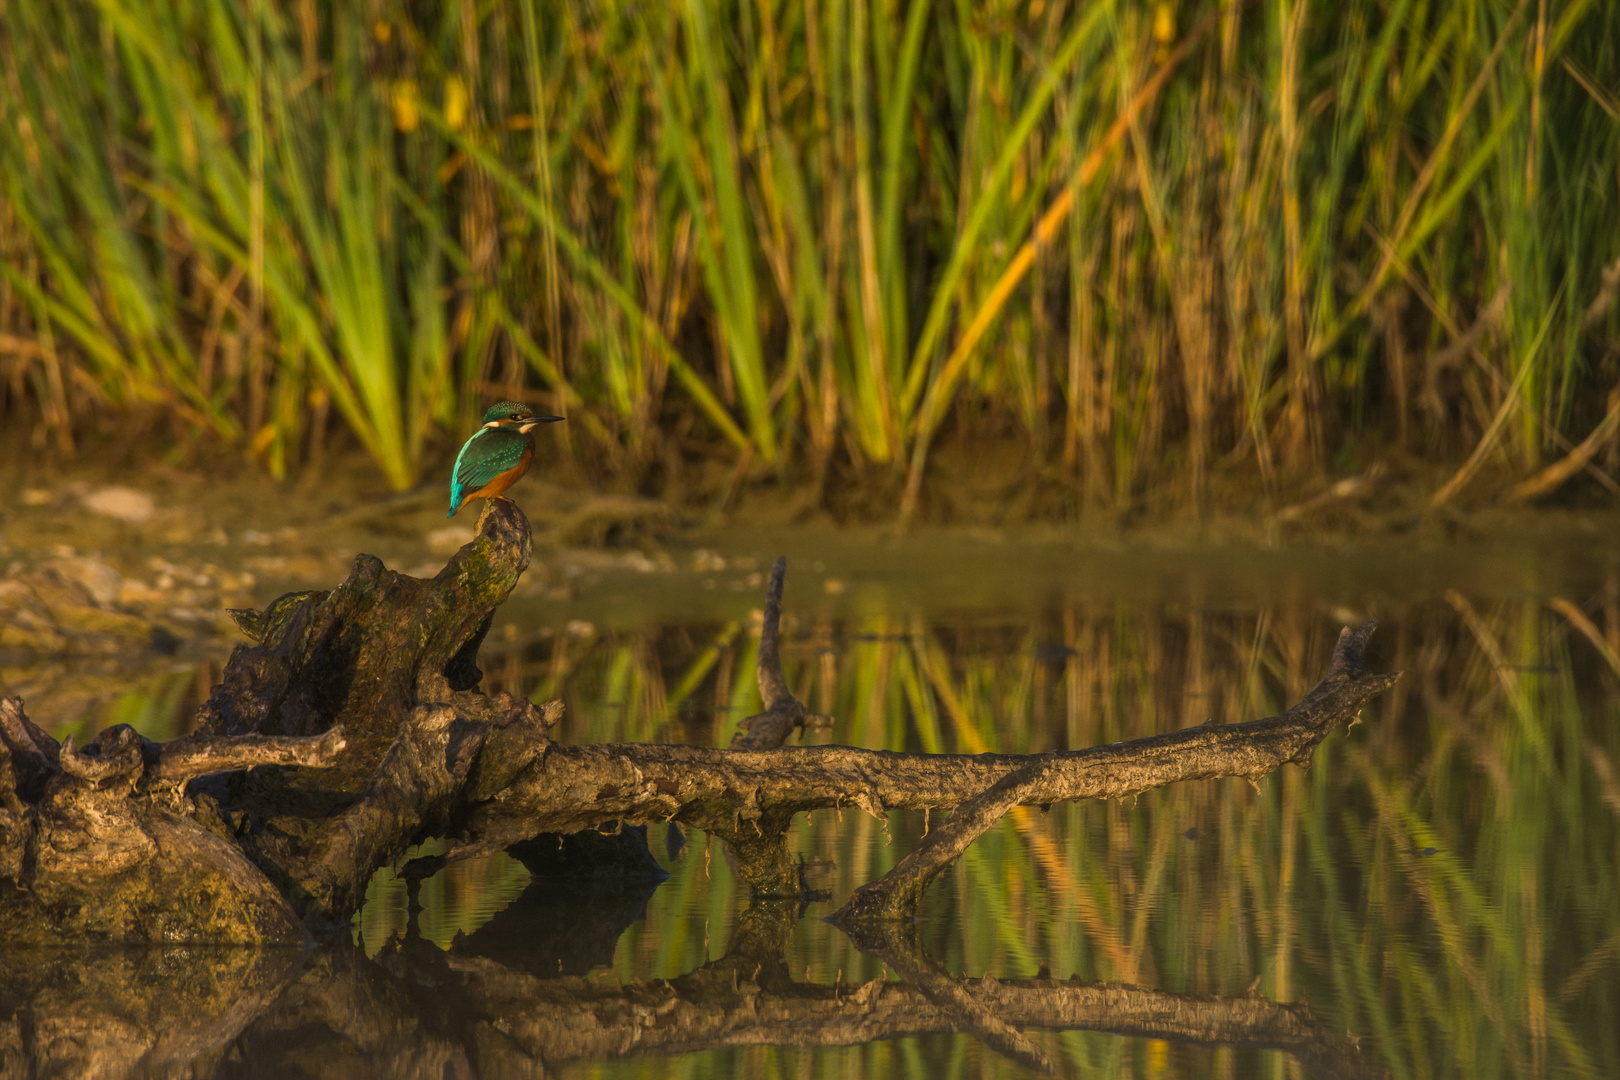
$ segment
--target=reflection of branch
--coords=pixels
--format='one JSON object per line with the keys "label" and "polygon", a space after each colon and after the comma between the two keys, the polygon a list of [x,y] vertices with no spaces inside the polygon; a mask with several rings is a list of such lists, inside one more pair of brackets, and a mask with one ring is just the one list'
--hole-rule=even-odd
{"label": "reflection of branch", "polygon": [[1091,1030],[1124,1036],[1169,1040],[1195,1044],[1226,1044],[1282,1050],[1302,1061],[1314,1076],[1347,1080],[1379,1076],[1379,1071],[1362,1060],[1352,1045],[1329,1034],[1304,1004],[1283,1005],[1255,995],[1231,998],[1180,995],[1121,984],[1061,982],[1048,978],[1002,982],[988,975],[980,979],[953,979],[922,949],[914,922],[883,921],[855,923],[844,928],[859,949],[878,958],[902,975],[915,991],[955,1020],[960,1029],[1027,1067],[1051,1071],[1050,1061],[1017,1029],[1034,1027],[1050,1030]]}
{"label": "reflection of branch", "polygon": [[[796,983],[789,989],[767,991],[746,977],[725,985],[724,997],[712,997],[712,984],[697,985],[694,974],[670,981],[636,981],[618,989],[587,978],[501,984],[485,966],[452,959],[449,964],[465,981],[503,992],[478,1002],[479,1012],[500,1008],[515,1051],[525,1060],[542,1059],[550,1065],[764,1045],[816,1048],[858,1046],[872,1041],[962,1032],[961,1014],[936,1003],[916,986],[879,980],[846,988]],[[986,1011],[993,1009],[1008,1025],[1054,1031],[1082,1030],[1203,1045],[1226,1045],[1279,1050],[1298,1058],[1318,1078],[1376,1078],[1381,1071],[1360,1057],[1351,1045],[1329,1034],[1303,1004],[1279,1004],[1263,998],[1185,996],[1127,986],[1100,984],[1080,985],[1053,980],[996,980],[989,978],[956,981],[962,996]]]}
{"label": "reflection of branch", "polygon": [[77,950],[0,950],[0,1071],[9,1076],[50,1077],[193,1076],[192,1063],[231,1044],[252,1023],[266,1013],[303,966],[306,954],[294,949],[202,949],[162,947],[94,954],[91,963]]}
{"label": "reflection of branch", "polygon": [[[1392,684],[1397,676],[1371,674],[1363,663],[1364,648],[1376,624],[1371,622],[1358,629],[1341,631],[1328,674],[1303,699],[1280,716],[1222,728],[1211,725],[1100,749],[1105,752],[1078,768],[1060,754],[1038,755],[962,804],[884,877],[858,890],[833,918],[842,922],[866,919],[912,919],[928,883],[1014,805],[1091,797],[1101,784],[1129,794],[1176,780],[1238,774],[1254,781],[1288,762],[1308,766],[1317,744],[1340,724],[1355,718],[1366,701]],[[1131,758],[1121,761],[1106,751],[1140,748]]]}
{"label": "reflection of branch", "polygon": [[116,952],[86,966],[79,955],[29,951],[0,954],[0,1059],[25,1076],[214,1073],[223,1053],[242,1056],[260,1072],[348,1080],[358,1056],[380,1075],[438,1080],[443,1075],[549,1075],[561,1065],[764,1045],[809,1048],[857,1046],[879,1040],[964,1031],[1037,1068],[1045,1059],[1023,1030],[1090,1030],[1126,1036],[1273,1049],[1292,1054],[1317,1077],[1360,1078],[1378,1075],[1345,1040],[1330,1035],[1303,1004],[1283,1005],[1258,997],[1185,996],[1121,985],[1032,980],[954,979],[923,954],[912,931],[894,924],[863,928],[859,941],[912,982],[877,979],[853,987],[793,981],[783,951],[802,914],[797,904],[755,905],[740,913],[726,956],[672,980],[639,980],[622,985],[598,976],[543,977],[452,946],[448,953],[419,938],[387,947],[374,964],[347,946],[318,951],[205,949]]}
{"label": "reflection of branch", "polygon": [[[512,972],[493,960],[440,953],[436,948],[409,949],[384,963],[399,977],[432,992],[435,1003],[454,1000],[465,1013],[439,1025],[479,1053],[484,1073],[521,1075],[536,1062],[558,1065],[763,1045],[815,1048],[857,1046],[878,1040],[965,1032],[1026,1065],[1040,1069],[1047,1058],[1019,1029],[1083,1030],[1204,1045],[1228,1045],[1279,1050],[1298,1058],[1316,1078],[1370,1078],[1380,1075],[1348,1042],[1329,1033],[1304,1004],[1280,1004],[1257,996],[1219,997],[1174,994],[1118,984],[1085,984],[1047,980],[953,979],[916,947],[914,936],[895,924],[862,927],[857,941],[907,978],[905,983],[876,979],[853,987],[792,981],[780,950],[798,920],[795,905],[755,905],[742,913],[727,956],[672,980],[638,980],[619,987],[598,977],[536,978]],[[395,1023],[401,1039],[421,1037],[412,1016]]]}
{"label": "reflection of branch", "polygon": [[1052,1061],[994,1008],[969,991],[964,982],[953,978],[923,950],[918,939],[916,922],[860,923],[846,931],[861,950],[882,960],[925,998],[955,1020],[959,1028],[998,1053],[1027,1068],[1046,1073],[1054,1071]]}

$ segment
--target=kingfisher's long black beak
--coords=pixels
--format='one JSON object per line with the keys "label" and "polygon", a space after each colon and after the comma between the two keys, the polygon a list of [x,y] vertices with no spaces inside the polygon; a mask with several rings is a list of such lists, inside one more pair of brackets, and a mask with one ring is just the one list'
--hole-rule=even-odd
{"label": "kingfisher's long black beak", "polygon": [[529,430],[543,423],[558,422],[565,419],[559,416],[542,415],[528,418],[516,423],[521,432],[526,434]]}

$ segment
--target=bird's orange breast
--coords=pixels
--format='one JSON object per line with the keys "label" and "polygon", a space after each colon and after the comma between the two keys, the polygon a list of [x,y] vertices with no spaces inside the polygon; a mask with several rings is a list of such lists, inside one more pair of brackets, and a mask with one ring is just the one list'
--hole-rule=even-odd
{"label": "bird's orange breast", "polygon": [[532,443],[525,447],[523,454],[518,463],[511,468],[499,474],[484,486],[467,494],[462,503],[474,498],[495,498],[500,496],[520,478],[524,475],[532,462],[534,447]]}

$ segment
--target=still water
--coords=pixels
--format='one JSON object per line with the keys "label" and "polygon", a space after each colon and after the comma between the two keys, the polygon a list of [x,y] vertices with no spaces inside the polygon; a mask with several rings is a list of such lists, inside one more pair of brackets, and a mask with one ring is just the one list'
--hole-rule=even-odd
{"label": "still water", "polygon": [[[667,878],[538,878],[510,855],[451,865],[414,887],[384,870],[354,924],[353,947],[294,953],[188,949],[54,958],[28,973],[31,989],[0,1070],[76,1077],[93,1061],[109,1075],[376,1077],[1001,1077],[1044,1065],[1060,1076],[1615,1076],[1620,1061],[1620,558],[1604,549],[1403,553],[1075,552],[1057,544],[810,550],[783,539],[791,554],[782,658],[795,693],[837,725],[807,739],[911,751],[1019,752],[1084,746],[1280,712],[1322,674],[1340,625],[1378,617],[1369,666],[1406,674],[1349,732],[1330,737],[1307,772],[1289,767],[1254,787],[1239,779],[1180,785],[1127,801],[1015,811],[931,888],[920,923],[878,942],[856,941],[822,920],[858,886],[884,873],[930,825],[920,813],[819,812],[794,828],[810,882],[831,899],[750,906],[717,839],[656,824],[647,843]],[[486,687],[567,702],[560,740],[723,743],[759,704],[753,673],[761,573],[775,544],[752,551],[686,553],[680,570],[511,602],[482,653]],[[174,669],[63,728],[89,732],[115,718],[165,737],[183,731],[199,675]]]}

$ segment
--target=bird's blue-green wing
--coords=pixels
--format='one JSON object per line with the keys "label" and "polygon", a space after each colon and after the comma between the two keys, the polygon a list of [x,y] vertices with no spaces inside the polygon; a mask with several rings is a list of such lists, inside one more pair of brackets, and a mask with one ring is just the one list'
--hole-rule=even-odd
{"label": "bird's blue-green wing", "polygon": [[449,516],[453,516],[468,493],[479,490],[504,472],[518,465],[528,444],[527,436],[508,428],[481,429],[465,443],[456,460],[452,480]]}

